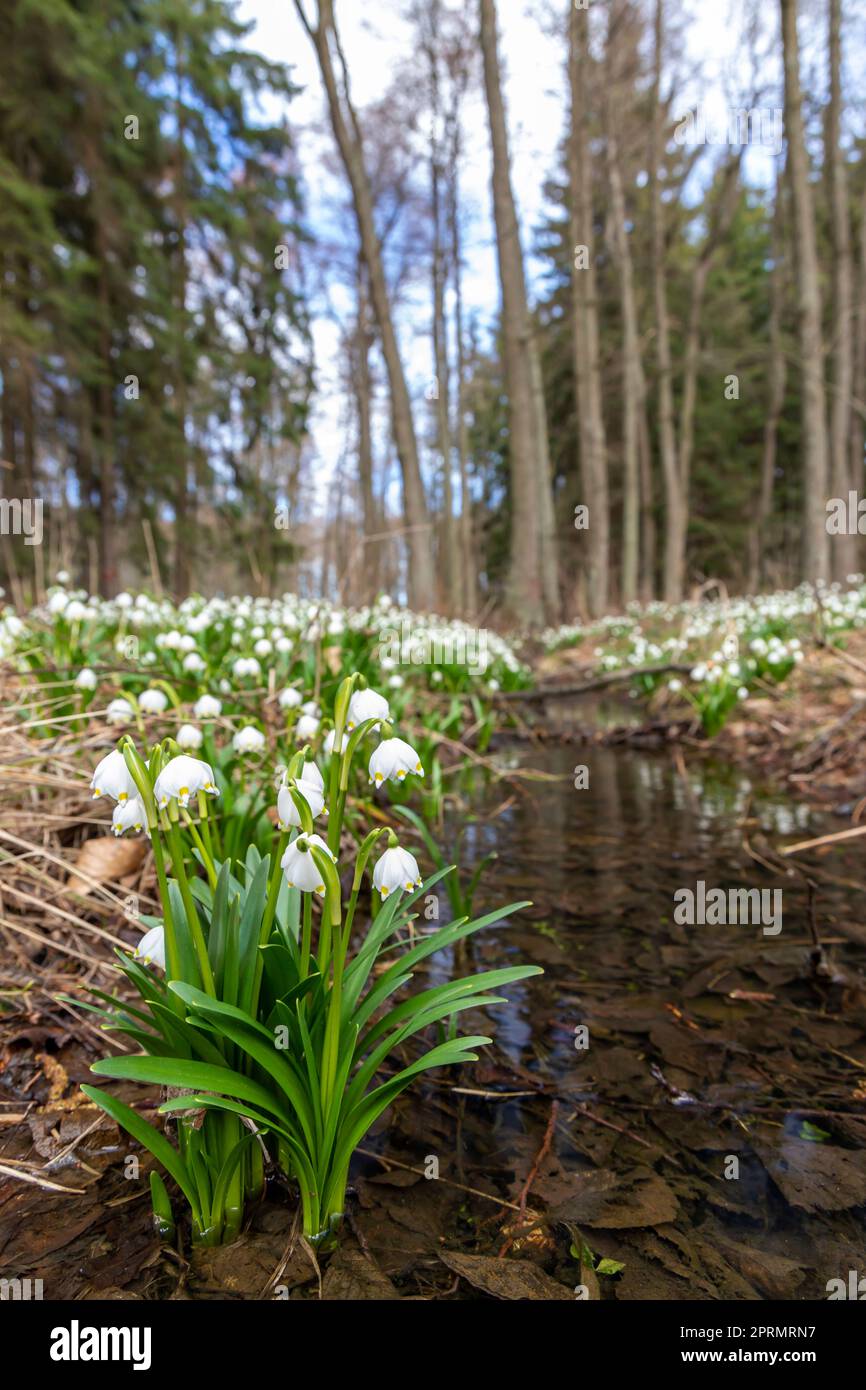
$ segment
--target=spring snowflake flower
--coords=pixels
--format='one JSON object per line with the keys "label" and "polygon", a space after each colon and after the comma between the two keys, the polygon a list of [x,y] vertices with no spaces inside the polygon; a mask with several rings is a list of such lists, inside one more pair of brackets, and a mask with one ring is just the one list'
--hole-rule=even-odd
{"label": "spring snowflake flower", "polygon": [[146,813],[142,802],[139,796],[135,796],[115,806],[112,818],[112,830],[115,836],[119,836],[129,829],[139,832],[143,830],[146,820]]}
{"label": "spring snowflake flower", "polygon": [[94,800],[106,794],[121,804],[137,796],[136,786],[121,752],[115,749],[100,761],[95,771],[90,785]]}
{"label": "spring snowflake flower", "polygon": [[125,698],[119,697],[111,701],[106,711],[106,718],[110,724],[124,724],[133,720],[133,709],[129,702]]}
{"label": "spring snowflake flower", "polygon": [[678,693],[682,688],[682,683],[679,679],[675,678],[668,681],[668,690],[672,693]]}
{"label": "spring snowflake flower", "polygon": [[78,622],[86,618],[88,614],[88,610],[84,604],[79,600],[73,600],[65,607],[64,616],[68,622]]}
{"label": "spring snowflake flower", "polygon": [[373,875],[373,885],[384,899],[392,891],[410,891],[415,887],[421,886],[422,881],[417,862],[412,854],[398,846],[386,850],[374,866]]}
{"label": "spring snowflake flower", "polygon": [[143,692],[139,698],[139,707],[146,714],[160,714],[164,712],[168,703],[167,695],[162,691],[157,689],[148,689]]}
{"label": "spring snowflake flower", "polygon": [[301,714],[316,719],[320,718],[320,708],[315,700],[309,700],[301,705]]}
{"label": "spring snowflake flower", "polygon": [[303,892],[316,892],[324,895],[325,887],[321,879],[320,871],[310,850],[311,845],[325,852],[332,861],[337,861],[325,842],[319,835],[312,835],[300,835],[287,849],[281,861],[281,865],[289,887],[296,887]]}
{"label": "spring snowflake flower", "polygon": [[291,786],[295,787],[309,806],[313,819],[322,814],[324,806],[324,794],[313,783],[297,780],[283,786],[278,793],[277,809],[278,813],[278,825],[281,830],[287,830],[293,827],[300,827],[301,822],[300,814],[291,794]]}
{"label": "spring snowflake flower", "polygon": [[243,754],[258,753],[265,747],[266,742],[265,735],[253,726],[245,726],[236,732],[233,738],[233,746],[236,752]]}
{"label": "spring snowflake flower", "polygon": [[259,661],[254,657],[240,657],[233,663],[232,670],[234,675],[238,677],[244,677],[249,676],[256,677],[261,674],[261,667]]}
{"label": "spring snowflake flower", "polygon": [[369,764],[369,781],[379,786],[383,781],[392,780],[402,782],[409,773],[424,776],[424,770],[417,752],[403,740],[395,737],[382,740],[372,754]]}
{"label": "spring snowflake flower", "polygon": [[220,715],[222,708],[222,702],[217,698],[208,694],[204,694],[197,701],[194,706],[194,713],[197,718],[202,719],[209,719],[216,718]]}
{"label": "spring snowflake flower", "polygon": [[315,737],[318,731],[320,722],[318,718],[308,714],[302,714],[298,720],[295,729],[295,735],[298,740],[302,742]]}
{"label": "spring snowflake flower", "polygon": [[324,793],[324,780],[322,774],[314,760],[310,759],[304,762],[300,775],[298,780],[309,784]]}
{"label": "spring snowflake flower", "polygon": [[302,702],[302,697],[299,691],[291,687],[287,687],[281,691],[279,698],[279,704],[282,709],[290,709],[298,707]]}
{"label": "spring snowflake flower", "polygon": [[166,967],[165,956],[165,944],[164,927],[156,926],[148,931],[140,940],[134,952],[135,958],[141,960],[146,964],[152,964],[164,972]]}
{"label": "spring snowflake flower", "polygon": [[178,746],[187,751],[196,751],[201,747],[203,740],[203,734],[197,727],[186,722],[179,728],[175,737]]}
{"label": "spring snowflake flower", "polygon": [[390,719],[390,710],[388,700],[371,689],[354,691],[349,702],[346,724],[347,729],[351,731],[367,720],[374,719],[378,721]]}
{"label": "spring snowflake flower", "polygon": [[186,755],[180,755],[170,760],[156,779],[154,793],[158,806],[163,810],[168,804],[170,799],[176,798],[180,807],[187,807],[190,796],[195,796],[200,790],[212,795],[219,795],[211,767],[203,761]]}
{"label": "spring snowflake flower", "polygon": [[191,651],[185,655],[182,665],[184,671],[188,673],[198,674],[206,669],[206,664],[202,657],[196,651]]}
{"label": "spring snowflake flower", "polygon": [[75,686],[79,689],[91,691],[96,688],[98,681],[96,674],[91,668],[83,667],[75,679]]}
{"label": "spring snowflake flower", "polygon": [[[334,751],[336,729],[331,729],[325,739],[324,748],[325,753],[329,756],[333,755]],[[340,752],[344,752],[348,741],[345,733],[342,737]]]}
{"label": "spring snowflake flower", "polygon": [[749,697],[749,691],[746,686],[740,686],[737,692],[737,696],[738,700],[743,701],[747,700]]}

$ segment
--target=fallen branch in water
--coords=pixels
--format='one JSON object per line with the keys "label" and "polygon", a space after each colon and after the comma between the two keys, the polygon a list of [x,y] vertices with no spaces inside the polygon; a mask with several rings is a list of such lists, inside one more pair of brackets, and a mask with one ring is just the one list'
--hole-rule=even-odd
{"label": "fallen branch in water", "polygon": [[643,676],[654,676],[669,673],[689,673],[693,668],[693,663],[669,663],[646,667],[629,667],[600,676],[591,681],[578,684],[572,683],[505,692],[497,692],[493,697],[496,702],[507,702],[526,700],[537,700],[583,694],[615,684]]}

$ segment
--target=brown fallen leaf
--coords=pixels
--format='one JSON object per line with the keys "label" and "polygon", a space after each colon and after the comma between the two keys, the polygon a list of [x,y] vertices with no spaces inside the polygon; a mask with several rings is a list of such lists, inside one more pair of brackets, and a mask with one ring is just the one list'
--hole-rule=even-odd
{"label": "brown fallen leaf", "polygon": [[94,890],[93,879],[99,884],[120,879],[137,869],[147,852],[147,841],[144,837],[131,839],[112,836],[88,839],[81,848],[67,882],[67,889],[81,896],[86,896]]}
{"label": "brown fallen leaf", "polygon": [[450,1251],[441,1251],[439,1257],[450,1269],[482,1291],[502,1300],[573,1301],[575,1297],[574,1289],[554,1280],[535,1265],[526,1261],[495,1257],[466,1255]]}

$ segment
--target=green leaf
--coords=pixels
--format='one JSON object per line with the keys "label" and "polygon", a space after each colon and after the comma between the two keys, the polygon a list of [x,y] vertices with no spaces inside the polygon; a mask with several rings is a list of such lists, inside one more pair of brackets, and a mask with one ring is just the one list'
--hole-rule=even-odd
{"label": "green leaf", "polygon": [[92,1101],[98,1105],[119,1125],[125,1129],[155,1157],[173,1178],[186,1197],[195,1215],[199,1213],[198,1196],[194,1185],[180,1155],[164,1136],[129,1106],[119,1099],[88,1085],[81,1085],[81,1091]]}

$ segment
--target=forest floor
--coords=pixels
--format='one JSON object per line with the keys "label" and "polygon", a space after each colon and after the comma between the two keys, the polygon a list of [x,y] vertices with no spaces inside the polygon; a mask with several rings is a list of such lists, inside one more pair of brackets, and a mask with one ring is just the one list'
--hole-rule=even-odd
{"label": "forest floor", "polygon": [[[8,1276],[42,1278],[47,1299],[570,1299],[581,1284],[590,1298],[683,1300],[825,1299],[828,1281],[862,1265],[862,1215],[866,1205],[866,934],[859,915],[858,840],[839,848],[831,876],[811,867],[786,890],[786,933],[779,940],[721,929],[684,930],[670,916],[670,885],[702,875],[745,882],[784,869],[776,848],[732,814],[699,834],[679,758],[737,762],[795,795],[853,818],[866,786],[858,745],[866,715],[866,638],[857,638],[846,655],[814,650],[773,698],[753,699],[711,744],[688,722],[626,700],[601,731],[586,722],[582,702],[548,701],[547,735],[529,761],[543,763],[559,782],[496,790],[480,820],[500,853],[482,904],[531,895],[535,905],[508,929],[508,948],[546,968],[527,990],[513,1025],[466,1075],[448,1074],[399,1100],[366,1139],[353,1168],[347,1227],[338,1250],[318,1260],[299,1238],[292,1193],[275,1177],[238,1243],[211,1252],[159,1241],[152,1227],[145,1156],[79,1092],[92,1061],[108,1051],[106,1035],[57,999],[83,982],[110,988],[114,944],[138,939],[123,910],[129,893],[148,911],[155,894],[152,865],[142,842],[108,839],[106,812],[94,809],[64,740],[11,742],[3,750],[0,799],[0,1263]],[[592,760],[599,797],[581,803],[568,777],[575,738],[639,747],[600,748]],[[476,969],[502,964],[500,936],[479,942]],[[121,1087],[119,1093],[153,1116],[160,1092]],[[590,1029],[592,1047],[576,1051],[575,1029]],[[642,752],[645,742],[671,746],[670,758]],[[428,1181],[431,1155],[440,1161],[439,1181]],[[812,888],[822,887],[816,926]]]}

